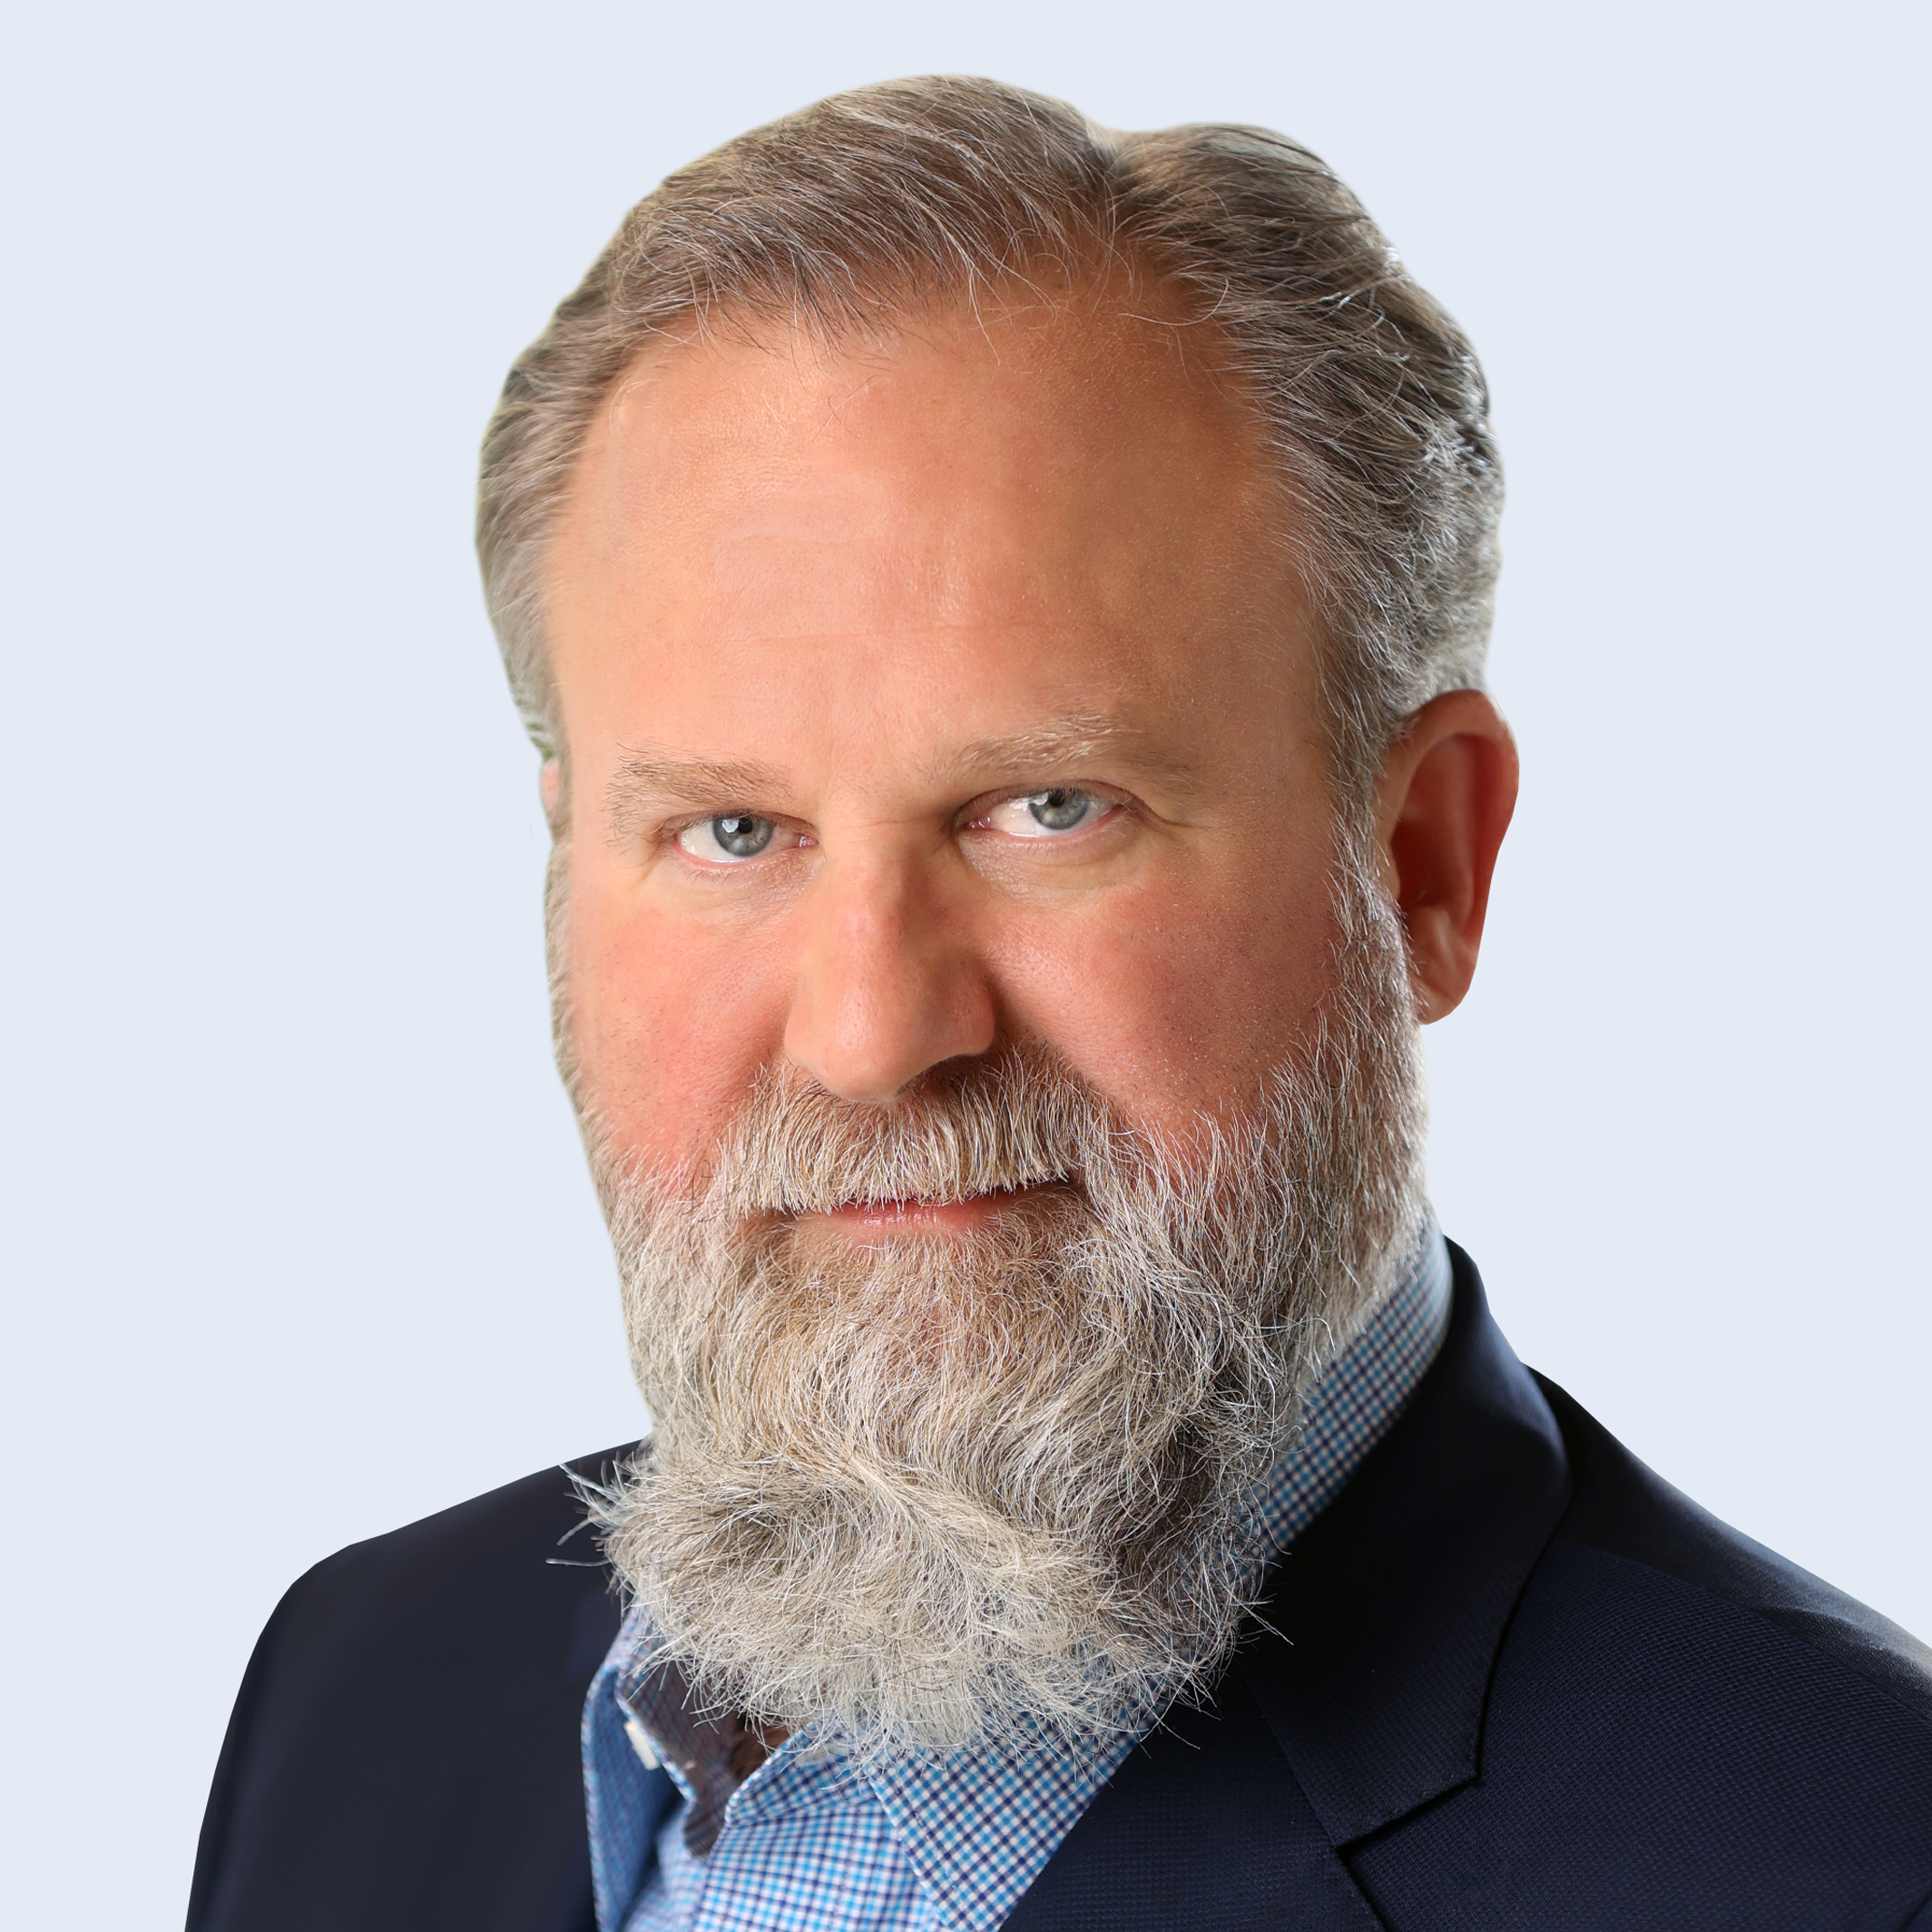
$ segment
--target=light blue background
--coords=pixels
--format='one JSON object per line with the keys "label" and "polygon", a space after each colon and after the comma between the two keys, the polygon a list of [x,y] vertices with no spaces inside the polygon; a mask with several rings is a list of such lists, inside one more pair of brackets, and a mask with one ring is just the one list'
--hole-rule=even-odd
{"label": "light blue background", "polygon": [[350,5],[44,8],[12,29],[5,103],[5,1557],[0,1919],[75,1929],[177,1923],[207,1780],[250,1643],[287,1583],[338,1545],[636,1430],[606,1250],[546,1046],[537,904],[543,844],[534,773],[495,669],[468,548],[474,448],[503,372],[639,192],[717,140],[840,85],[934,68],[998,73],[1126,126],[1240,118],[1286,128],[1333,161],[1484,352],[1511,480],[1494,685],[1522,736],[1525,780],[1475,996],[1432,1036],[1435,1193],[1446,1228],[1476,1253],[1513,1340],[1666,1475],[1749,1532],[1932,1635],[1926,1159],[1926,387],[1922,31],[1899,6],[1422,5],[909,8]]}

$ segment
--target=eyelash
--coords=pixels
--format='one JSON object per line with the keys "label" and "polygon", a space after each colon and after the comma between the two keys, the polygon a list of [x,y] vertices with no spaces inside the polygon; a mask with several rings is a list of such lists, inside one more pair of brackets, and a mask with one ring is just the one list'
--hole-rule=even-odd
{"label": "eyelash", "polygon": [[[682,850],[691,861],[709,872],[736,870],[765,856],[768,849],[783,852],[812,848],[819,842],[809,832],[797,831],[780,846],[775,842],[796,824],[784,817],[740,809],[729,808],[717,812],[708,813],[665,827],[660,836],[663,845]],[[687,851],[682,843],[688,834],[724,819],[739,818],[769,822],[773,828],[772,842],[767,847],[733,863],[704,860]]]}
{"label": "eyelash", "polygon": [[[987,829],[994,815],[1003,808],[1058,792],[1089,799],[1100,809],[1099,819],[1103,822],[1115,813],[1125,814],[1132,810],[1130,800],[1097,785],[1068,783],[1033,787],[1005,792],[985,801],[976,801],[962,817],[962,830]],[[1065,840],[1093,828],[1081,826],[1066,829]],[[1060,843],[1049,833],[1035,841],[1022,838],[1020,842]]]}
{"label": "eyelash", "polygon": [[[1089,799],[1100,809],[1098,822],[1105,823],[1114,815],[1131,813],[1132,801],[1106,789],[1092,784],[1057,784],[1011,790],[972,802],[960,815],[956,824],[961,831],[990,830],[992,819],[1002,808],[1058,791]],[[663,845],[682,850],[686,834],[728,818],[766,819],[768,815],[750,809],[729,808],[666,825],[659,835]],[[761,850],[734,862],[706,860],[686,851],[684,856],[695,868],[711,874],[737,870],[754,864],[767,853]],[[1018,834],[1009,835],[1015,844],[1047,846],[1067,842],[1097,827],[1075,826],[1057,839],[1049,831],[1035,839]],[[777,850],[780,853],[815,848],[819,840],[809,832],[801,832]],[[769,815],[776,832],[781,833],[796,822],[776,815]]]}

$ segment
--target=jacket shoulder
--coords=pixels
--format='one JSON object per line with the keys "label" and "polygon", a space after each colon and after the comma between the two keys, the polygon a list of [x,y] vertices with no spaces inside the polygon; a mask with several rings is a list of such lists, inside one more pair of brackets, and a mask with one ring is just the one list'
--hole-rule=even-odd
{"label": "jacket shoulder", "polygon": [[576,1741],[583,1696],[616,1631],[619,1611],[607,1569],[586,1532],[578,1483],[601,1480],[625,1452],[613,1450],[538,1474],[329,1557],[290,1587],[259,1639],[231,1717],[204,1820],[189,1914],[191,1932],[256,1926],[576,1926],[589,1889]]}
{"label": "jacket shoulder", "polygon": [[378,1628],[390,1643],[426,1630],[441,1648],[453,1637],[442,1613],[461,1603],[474,1624],[471,1641],[490,1642],[502,1623],[515,1622],[551,1594],[538,1571],[567,1567],[607,1573],[589,1535],[579,1485],[604,1481],[628,1451],[617,1448],[546,1469],[375,1537],[347,1546],[318,1564],[289,1588],[267,1628],[284,1641],[293,1633],[327,1647],[353,1642],[360,1632]]}
{"label": "jacket shoulder", "polygon": [[1574,1499],[1557,1530],[1557,1542],[1613,1556],[1699,1589],[1783,1631],[1876,1687],[1932,1725],[1932,1648],[1875,1611],[1716,1518],[1641,1462],[1559,1387],[1539,1374],[1538,1380],[1563,1432],[1575,1482]]}
{"label": "jacket shoulder", "polygon": [[1476,1742],[1476,1773],[1466,1785],[1348,1851],[1351,1871],[1386,1925],[1443,1931],[1503,1925],[1678,1928],[1839,1927],[1889,1932],[1912,1925],[1932,1898],[1932,1666],[1924,1645],[1873,1612],[1723,1525],[1648,1470],[1557,1387],[1537,1378],[1562,1437],[1570,1496],[1527,1579],[1494,1655]]}

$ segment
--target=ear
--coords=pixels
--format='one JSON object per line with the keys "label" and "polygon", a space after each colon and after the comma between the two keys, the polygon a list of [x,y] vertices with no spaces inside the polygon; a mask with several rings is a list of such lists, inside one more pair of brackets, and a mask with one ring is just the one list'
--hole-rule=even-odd
{"label": "ear", "polygon": [[1439,696],[1416,712],[1385,760],[1377,792],[1377,826],[1384,882],[1407,929],[1418,1015],[1425,1023],[1443,1017],[1460,1005],[1475,976],[1494,867],[1518,795],[1519,765],[1513,734],[1493,702],[1481,692],[1463,691]]}
{"label": "ear", "polygon": [[567,803],[564,787],[564,776],[561,759],[554,754],[542,764],[539,775],[540,798],[553,837],[558,836],[561,827],[561,815]]}

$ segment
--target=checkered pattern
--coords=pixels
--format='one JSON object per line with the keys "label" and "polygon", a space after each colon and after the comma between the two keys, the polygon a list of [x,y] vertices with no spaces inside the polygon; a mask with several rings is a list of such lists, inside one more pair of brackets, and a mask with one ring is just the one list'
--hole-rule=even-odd
{"label": "checkered pattern", "polygon": [[[625,1702],[656,1649],[656,1636],[642,1610],[633,1608],[587,1696],[583,1730],[584,1760],[599,1932],[990,1932],[1011,1910],[1137,1740],[1112,1740],[1083,1753],[1042,1745],[963,1752],[939,1760],[913,1755],[863,1774],[802,1731],[789,1739],[731,1795],[723,1829],[708,1858],[698,1859],[686,1847],[681,1821],[692,1794],[674,1767],[657,1768],[658,1752]],[[1256,1501],[1264,1544],[1279,1552],[1320,1512],[1396,1418],[1440,1347],[1449,1322],[1450,1285],[1447,1248],[1433,1224],[1398,1288],[1311,1392],[1294,1440]]]}

